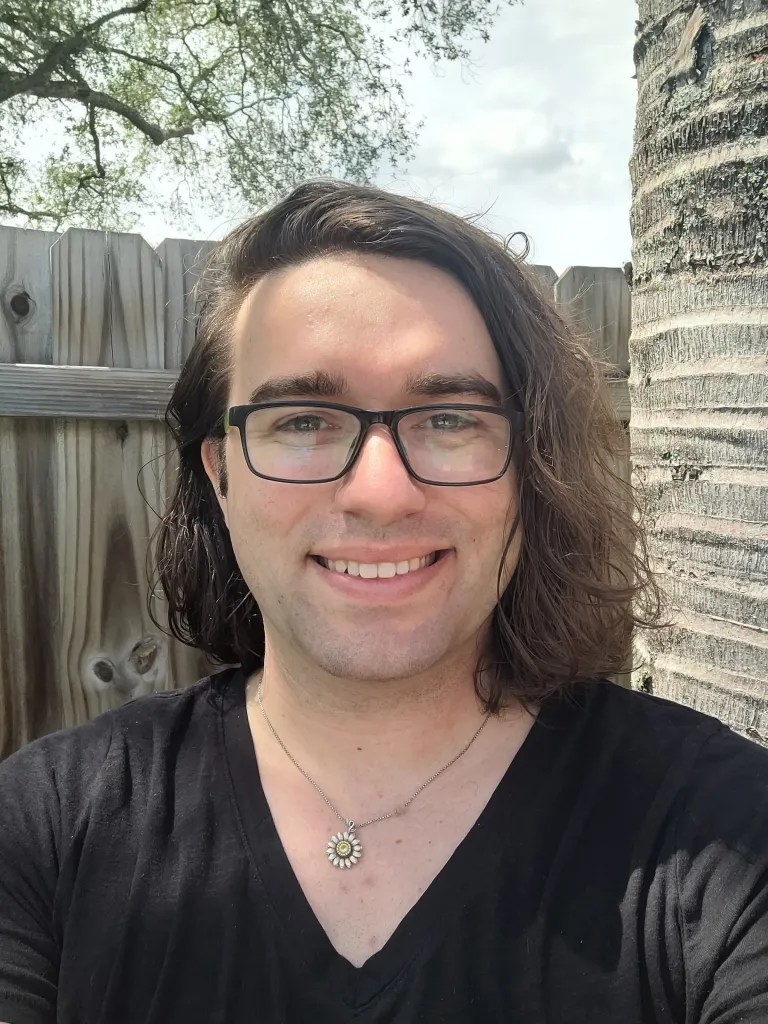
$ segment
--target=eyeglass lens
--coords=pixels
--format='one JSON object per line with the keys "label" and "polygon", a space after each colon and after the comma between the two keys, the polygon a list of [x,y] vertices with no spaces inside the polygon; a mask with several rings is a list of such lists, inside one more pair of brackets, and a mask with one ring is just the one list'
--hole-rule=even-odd
{"label": "eyeglass lens", "polygon": [[[254,470],[263,476],[306,482],[318,481],[339,476],[347,466],[360,434],[360,421],[351,413],[331,408],[322,409],[297,406],[256,409],[248,415],[245,426],[245,439],[249,459]],[[494,478],[501,473],[506,463],[510,442],[510,423],[503,415],[490,411],[429,408],[412,412],[400,419],[396,428],[412,472],[423,479],[437,483],[470,483]]]}

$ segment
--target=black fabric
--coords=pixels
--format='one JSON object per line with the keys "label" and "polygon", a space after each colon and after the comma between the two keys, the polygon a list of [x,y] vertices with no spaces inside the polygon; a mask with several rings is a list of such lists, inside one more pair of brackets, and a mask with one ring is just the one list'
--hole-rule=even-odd
{"label": "black fabric", "polygon": [[80,727],[35,741],[0,765],[0,1020],[12,1024],[190,1024],[445,1022],[600,1024],[764,1024],[768,1019],[768,752],[691,710],[599,681],[581,688],[567,701],[549,702],[473,829],[383,949],[358,970],[334,951],[303,896],[277,836],[261,787],[245,712],[243,673],[229,670],[181,691],[142,698]]}

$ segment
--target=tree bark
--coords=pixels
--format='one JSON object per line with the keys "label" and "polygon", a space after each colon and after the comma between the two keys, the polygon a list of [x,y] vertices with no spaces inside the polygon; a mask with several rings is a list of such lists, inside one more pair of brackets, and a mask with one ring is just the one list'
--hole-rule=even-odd
{"label": "tree bark", "polygon": [[638,86],[637,122],[631,168],[633,188],[633,329],[630,343],[633,459],[636,482],[646,494],[651,557],[670,600],[671,629],[637,636],[635,686],[710,712],[751,738],[768,744],[768,361],[768,4],[761,0],[640,0],[635,52]]}

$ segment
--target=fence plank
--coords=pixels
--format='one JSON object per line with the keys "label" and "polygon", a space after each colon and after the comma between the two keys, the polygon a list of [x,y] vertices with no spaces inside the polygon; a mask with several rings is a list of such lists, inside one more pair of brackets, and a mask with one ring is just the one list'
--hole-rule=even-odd
{"label": "fence plank", "polygon": [[[157,475],[145,470],[165,440],[162,429],[152,423],[59,420],[56,508],[60,621],[59,682],[62,696],[61,725],[76,724],[129,698],[166,686],[168,643],[152,623],[147,612],[146,554],[153,518],[137,486],[141,481],[154,508],[159,507]],[[56,363],[163,369],[164,349],[161,269],[155,252],[139,237],[70,230],[53,250],[54,356]]]}
{"label": "fence plank", "polygon": [[0,317],[0,362],[35,363],[52,362],[52,325],[50,251],[59,236],[53,232],[26,230],[0,226],[0,298],[2,313]]}
{"label": "fence plank", "polygon": [[163,271],[159,256],[138,234],[110,233],[106,236],[107,262],[109,270],[108,304],[111,344],[111,366],[161,370],[165,368],[164,297]]}
{"label": "fence plank", "polygon": [[214,247],[214,242],[183,239],[165,239],[156,250],[163,264],[165,301],[165,365],[167,369],[180,369],[190,352],[195,338],[194,316],[196,311],[194,290],[210,253]]}
{"label": "fence plank", "polygon": [[612,401],[613,406],[619,419],[625,424],[629,424],[631,413],[631,407],[629,387],[627,379],[608,379],[606,382]]}
{"label": "fence plank", "polygon": [[568,267],[554,285],[554,296],[568,320],[586,337],[591,349],[598,357],[615,366],[625,375],[629,374],[628,342],[631,329],[631,294],[623,271],[617,268],[587,267]]}
{"label": "fence plank", "polygon": [[529,267],[534,273],[548,297],[552,297],[555,284],[558,280],[558,276],[556,272],[551,266],[547,265],[530,264]]}
{"label": "fence plank", "polygon": [[[56,578],[46,557],[53,547],[51,518],[37,513],[52,500],[52,458],[54,430],[53,421],[0,419],[0,759],[25,742],[55,727],[58,710],[58,693],[52,669],[53,631],[57,616]],[[1,227],[0,232],[0,368],[7,362],[50,362],[52,357],[52,326],[50,249],[58,236],[54,233]]]}
{"label": "fence plank", "polygon": [[[62,364],[112,366],[109,309],[109,259],[105,233],[91,230],[67,231],[51,249],[53,292],[53,321],[57,334],[53,348],[53,363]],[[59,283],[66,283],[65,289],[58,287]]]}

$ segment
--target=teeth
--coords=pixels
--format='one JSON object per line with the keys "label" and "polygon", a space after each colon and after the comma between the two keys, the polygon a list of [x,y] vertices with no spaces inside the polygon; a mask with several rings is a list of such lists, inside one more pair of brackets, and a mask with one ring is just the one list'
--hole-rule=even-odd
{"label": "teeth", "polygon": [[319,560],[323,566],[332,571],[361,577],[366,579],[385,578],[392,578],[396,575],[404,575],[408,573],[433,564],[438,554],[434,552],[427,556],[398,562],[370,563],[360,563],[350,560],[330,560],[319,556]]}

